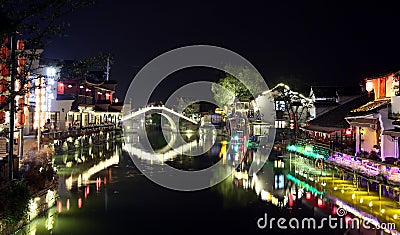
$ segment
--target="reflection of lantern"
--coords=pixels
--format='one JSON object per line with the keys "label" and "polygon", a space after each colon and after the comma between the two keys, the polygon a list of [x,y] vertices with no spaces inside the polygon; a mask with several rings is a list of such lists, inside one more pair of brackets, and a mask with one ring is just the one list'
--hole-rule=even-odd
{"label": "reflection of lantern", "polygon": [[292,194],[290,194],[289,197],[289,206],[292,207],[293,207],[294,203],[294,199]]}
{"label": "reflection of lantern", "polygon": [[317,203],[318,207],[322,207],[323,205],[323,200],[320,198],[319,197]]}
{"label": "reflection of lantern", "polygon": [[368,93],[369,95],[370,93],[374,88],[373,89],[373,84],[372,80],[367,80],[366,83],[366,89]]}
{"label": "reflection of lantern", "polygon": [[18,122],[19,125],[24,125],[25,121],[25,116],[24,112],[18,112],[18,118],[17,116]]}
{"label": "reflection of lantern", "polygon": [[24,50],[24,41],[22,40],[17,40],[17,50]]}
{"label": "reflection of lantern", "polygon": [[333,206],[332,213],[334,215],[338,214],[337,213],[337,207],[335,206]]}
{"label": "reflection of lantern", "polygon": [[4,79],[0,79],[0,93],[8,90],[8,85],[6,80]]}
{"label": "reflection of lantern", "polygon": [[0,124],[1,124],[5,123],[6,117],[6,115],[4,111],[0,111]]}

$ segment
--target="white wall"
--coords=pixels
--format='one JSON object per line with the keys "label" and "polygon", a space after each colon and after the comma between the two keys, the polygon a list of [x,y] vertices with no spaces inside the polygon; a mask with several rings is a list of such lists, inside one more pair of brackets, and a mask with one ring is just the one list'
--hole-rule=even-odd
{"label": "white wall", "polygon": [[[59,130],[62,131],[67,129],[66,124],[67,113],[71,110],[71,108],[73,100],[55,100],[52,107],[53,107],[52,110],[54,112],[59,112],[60,114],[60,121]],[[64,112],[62,112],[62,109],[64,109]]]}
{"label": "white wall", "polygon": [[[396,152],[396,148],[399,148],[398,147],[395,141],[389,136],[385,135],[381,135],[381,156],[384,157],[396,157],[397,159]],[[393,120],[388,119],[388,108],[383,108],[385,109],[381,109],[379,113],[374,116],[378,117],[382,128],[382,134],[384,130],[393,129],[394,127],[392,124]]]}

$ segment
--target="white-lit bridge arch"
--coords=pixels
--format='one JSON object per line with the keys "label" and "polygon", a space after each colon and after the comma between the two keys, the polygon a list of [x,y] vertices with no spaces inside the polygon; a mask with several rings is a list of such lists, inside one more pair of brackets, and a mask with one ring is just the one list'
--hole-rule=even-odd
{"label": "white-lit bridge arch", "polygon": [[144,114],[144,115],[148,113],[157,113],[167,118],[168,121],[173,125],[175,124],[172,118],[173,117],[178,117],[197,125],[199,123],[198,122],[187,117],[173,110],[163,106],[150,106],[152,107],[147,107],[140,109],[136,111],[132,111],[129,113],[124,114],[122,120],[125,121],[132,119]]}

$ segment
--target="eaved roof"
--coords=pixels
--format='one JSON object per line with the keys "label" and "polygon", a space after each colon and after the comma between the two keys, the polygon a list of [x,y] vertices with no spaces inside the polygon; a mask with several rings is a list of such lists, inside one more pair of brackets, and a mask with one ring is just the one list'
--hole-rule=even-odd
{"label": "eaved roof", "polygon": [[390,104],[391,100],[390,98],[381,98],[383,99],[378,99],[371,101],[366,104],[351,110],[348,116],[357,116],[371,114],[375,113],[380,109],[387,107]]}
{"label": "eaved roof", "polygon": [[338,130],[345,129],[350,127],[349,123],[345,119],[346,115],[352,110],[365,104],[372,99],[367,94],[363,94],[347,102],[337,106],[325,113],[310,121],[307,125],[308,126],[301,128],[310,131],[314,131],[326,133],[331,133]]}

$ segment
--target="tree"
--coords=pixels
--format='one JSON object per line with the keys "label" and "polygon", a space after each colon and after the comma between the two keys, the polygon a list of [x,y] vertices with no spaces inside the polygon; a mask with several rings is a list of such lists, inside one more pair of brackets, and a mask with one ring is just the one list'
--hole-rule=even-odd
{"label": "tree", "polygon": [[[27,182],[23,181],[10,181],[5,187],[1,189],[0,194],[0,210],[3,223],[8,226],[13,230],[15,229],[17,224],[22,220],[26,218],[28,210],[29,201],[31,196],[31,192],[27,184]],[[14,232],[12,230],[10,234]]]}
{"label": "tree", "polygon": [[[19,89],[11,89],[11,82],[6,83],[9,87],[6,100],[0,104],[0,110],[6,109],[16,96],[22,96],[34,89],[34,86],[29,86],[32,82],[31,72],[36,77],[44,76],[41,74],[34,74],[34,64],[39,58],[42,51],[51,41],[54,36],[63,36],[67,23],[61,22],[61,18],[67,14],[86,6],[92,5],[97,1],[89,0],[40,0],[36,1],[26,0],[0,0],[0,14],[2,17],[0,32],[2,51],[2,65],[0,69],[4,76],[6,74],[5,70],[10,70],[10,75],[19,85]],[[14,44],[14,49],[17,37],[24,40],[24,46],[19,48],[8,53],[8,44]],[[17,57],[19,62],[17,67],[16,61]]]}
{"label": "tree", "polygon": [[[82,7],[91,5],[96,1],[90,0],[39,0],[35,1],[27,0],[0,0],[0,13],[1,17],[0,40],[1,45],[0,54],[0,72],[2,76],[10,79],[0,79],[1,86],[0,95],[1,95],[0,112],[4,117],[4,109],[9,107],[10,116],[9,131],[9,139],[12,143],[14,139],[14,134],[15,112],[19,111],[19,117],[23,120],[23,110],[26,105],[25,99],[27,94],[37,87],[43,88],[43,83],[37,84],[33,83],[33,79],[43,77],[43,74],[37,74],[30,76],[33,71],[33,65],[36,65],[41,53],[54,36],[61,36],[65,31],[66,23],[60,21],[61,17]],[[8,166],[9,170],[9,180],[13,179],[13,145],[9,144]],[[18,107],[16,107],[15,102],[18,97]],[[9,54],[9,47],[11,51]]]}
{"label": "tree", "polygon": [[264,84],[265,84],[264,80],[259,73],[247,67],[227,65],[225,67],[225,71],[230,71],[238,76],[236,77],[229,73],[226,73],[224,78],[221,78],[217,83],[212,85],[212,91],[214,94],[214,98],[218,105],[221,107],[229,106],[233,104],[235,99],[249,99],[253,98],[253,94],[258,94],[264,91],[265,87]]}
{"label": "tree", "polygon": [[180,112],[185,115],[188,116],[189,116],[195,112],[195,108],[194,105],[196,102],[196,101],[190,98],[179,97],[177,100],[176,108],[178,112]]}

